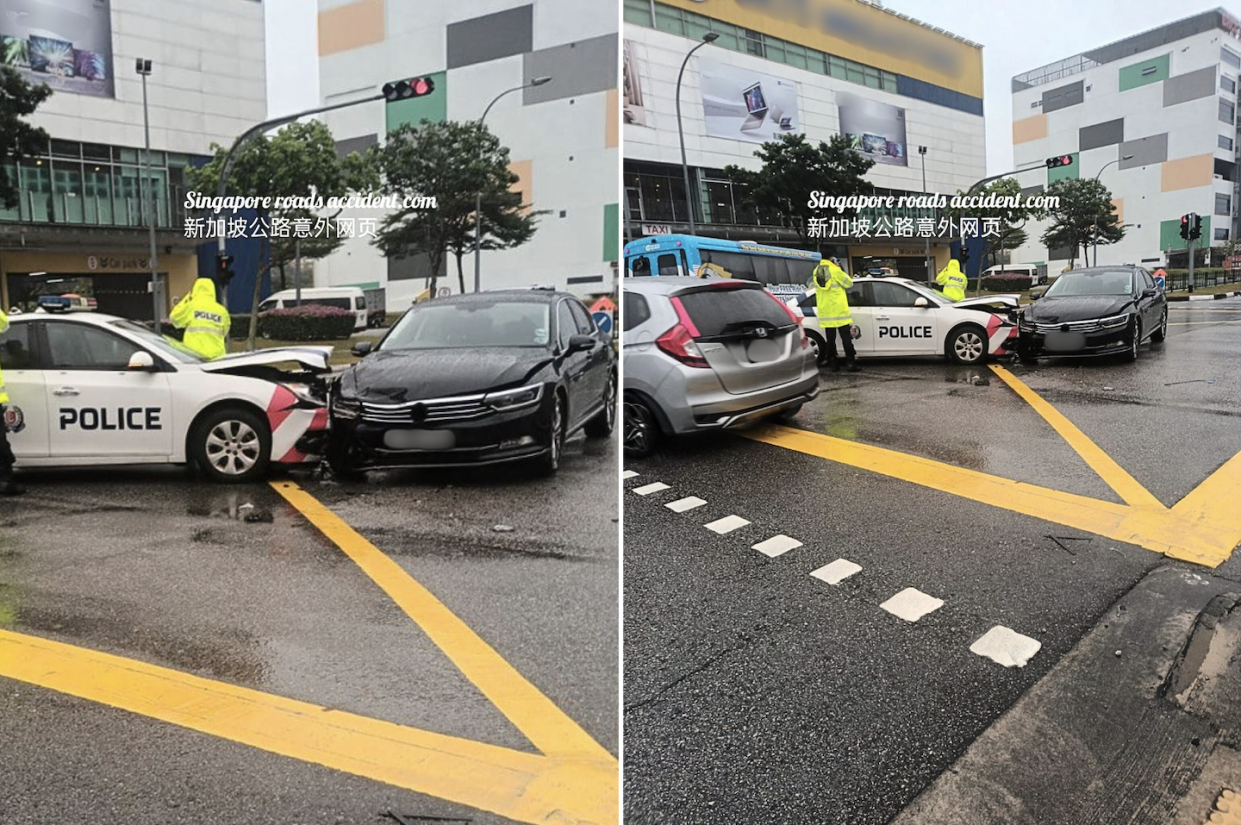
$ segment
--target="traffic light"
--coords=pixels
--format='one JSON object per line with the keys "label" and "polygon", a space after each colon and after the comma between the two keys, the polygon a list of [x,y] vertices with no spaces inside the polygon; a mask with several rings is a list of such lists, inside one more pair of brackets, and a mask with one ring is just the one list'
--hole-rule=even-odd
{"label": "traffic light", "polygon": [[1190,239],[1197,239],[1201,237],[1202,223],[1202,219],[1200,215],[1193,212]]}
{"label": "traffic light", "polygon": [[1072,165],[1073,159],[1072,155],[1063,155],[1046,159],[1046,164],[1047,168],[1055,168]]}
{"label": "traffic light", "polygon": [[1191,237],[1190,233],[1191,229],[1190,214],[1181,215],[1180,222],[1180,237],[1187,240]]}
{"label": "traffic light", "polygon": [[411,79],[389,82],[384,85],[382,91],[387,102],[394,102],[411,98],[426,96],[432,93],[435,89],[434,80],[430,77],[416,77]]}
{"label": "traffic light", "polygon": [[216,258],[216,281],[222,287],[226,287],[235,275],[232,265],[234,260],[233,256],[221,253],[217,253]]}

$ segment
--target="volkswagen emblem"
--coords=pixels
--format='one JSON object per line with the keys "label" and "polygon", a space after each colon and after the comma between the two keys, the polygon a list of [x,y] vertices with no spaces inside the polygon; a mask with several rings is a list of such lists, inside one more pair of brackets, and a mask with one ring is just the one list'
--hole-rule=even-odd
{"label": "volkswagen emblem", "polygon": [[410,412],[412,420],[416,423],[421,423],[426,420],[428,413],[428,407],[423,403],[417,403],[412,407]]}

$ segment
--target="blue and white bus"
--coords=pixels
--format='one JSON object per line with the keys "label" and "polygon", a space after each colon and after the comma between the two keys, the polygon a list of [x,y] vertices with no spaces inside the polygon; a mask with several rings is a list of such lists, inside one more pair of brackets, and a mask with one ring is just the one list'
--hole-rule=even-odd
{"label": "blue and white bus", "polygon": [[813,271],[822,259],[820,253],[766,245],[747,241],[734,241],[694,236],[669,234],[635,240],[625,245],[624,256],[627,276],[698,276],[704,274],[704,265],[726,277],[756,281],[765,285],[770,292],[777,294],[801,295],[811,280]]}

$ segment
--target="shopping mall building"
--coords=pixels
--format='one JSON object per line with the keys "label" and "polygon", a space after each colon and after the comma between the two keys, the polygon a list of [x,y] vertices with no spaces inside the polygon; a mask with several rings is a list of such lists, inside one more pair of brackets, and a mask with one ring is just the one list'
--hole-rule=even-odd
{"label": "shopping mall building", "polygon": [[[537,231],[529,242],[512,250],[481,252],[482,289],[548,284],[584,295],[613,292],[619,257],[619,150],[618,15],[602,13],[600,3],[577,0],[491,0],[485,3],[414,2],[410,0],[319,0],[318,41],[321,103],[326,106],[371,95],[389,81],[430,76],[434,93],[397,102],[361,105],[323,116],[344,153],[378,144],[388,132],[406,123],[478,120],[490,106],[484,124],[508,149],[524,204],[540,212]],[[389,309],[404,309],[428,287],[429,263],[426,255],[387,259],[365,237],[352,238],[315,266],[316,286],[386,287]],[[459,292],[456,262],[450,255],[439,275],[438,288]],[[469,255],[462,261],[467,292],[473,289],[473,259]],[[350,211],[341,218],[383,218],[383,212]],[[505,91],[544,77],[551,81],[496,98]]]}
{"label": "shopping mall building", "polygon": [[[801,2],[726,0],[624,0],[624,132],[625,240],[689,229],[677,117],[677,80],[686,55],[710,32],[719,36],[688,59],[680,89],[681,117],[697,234],[796,246],[799,236],[776,215],[762,215],[740,203],[737,189],[722,170],[730,164],[757,171],[762,165],[753,152],[782,134],[804,134],[813,145],[844,133],[875,165],[867,175],[878,195],[955,194],[986,175],[981,47],[935,27],[858,0],[808,0]],[[910,277],[926,278],[925,241],[920,237],[837,237],[822,238],[822,250],[847,255],[854,271],[877,265],[889,266]],[[879,218],[921,217],[917,210],[896,208],[863,215],[877,225]],[[946,239],[931,246],[937,267],[946,263],[950,247]]]}
{"label": "shopping mall building", "polygon": [[[0,209],[0,296],[6,309],[33,309],[41,295],[73,293],[97,300],[98,310],[139,319],[151,319],[157,302],[166,314],[171,299],[184,294],[202,267],[210,272],[212,251],[184,238],[186,170],[207,161],[212,143],[230,144],[235,136],[266,117],[265,29],[262,3],[255,0],[217,0],[209,5],[189,0],[67,0],[22,3],[22,15],[0,0],[0,60],[33,82],[51,86],[53,93],[29,120],[51,136],[44,153],[5,166],[20,191],[20,203],[10,210]],[[149,179],[153,189],[143,186],[145,137],[142,77],[135,70],[138,58],[152,61],[147,87],[151,147]],[[253,244],[230,244],[237,259],[239,294],[250,292],[239,282],[254,275]],[[156,257],[159,293],[152,295],[148,213],[152,195],[157,220]]]}

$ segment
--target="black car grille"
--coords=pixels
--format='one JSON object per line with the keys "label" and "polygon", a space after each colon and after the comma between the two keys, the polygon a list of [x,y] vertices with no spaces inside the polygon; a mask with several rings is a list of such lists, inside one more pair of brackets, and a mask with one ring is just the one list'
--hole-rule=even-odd
{"label": "black car grille", "polygon": [[1036,331],[1042,333],[1055,331],[1078,332],[1083,332],[1094,331],[1102,328],[1099,319],[1090,319],[1086,320],[1058,323],[1049,323],[1041,322],[1034,325]]}
{"label": "black car grille", "polygon": [[483,403],[484,396],[480,395],[421,400],[407,403],[387,404],[367,402],[362,403],[362,419],[368,422],[386,424],[419,424],[474,420],[493,414],[494,410]]}

